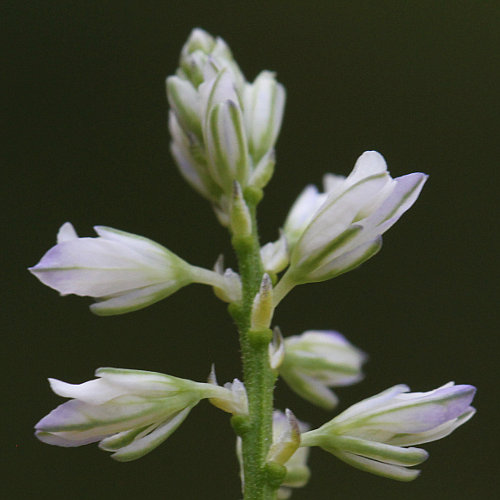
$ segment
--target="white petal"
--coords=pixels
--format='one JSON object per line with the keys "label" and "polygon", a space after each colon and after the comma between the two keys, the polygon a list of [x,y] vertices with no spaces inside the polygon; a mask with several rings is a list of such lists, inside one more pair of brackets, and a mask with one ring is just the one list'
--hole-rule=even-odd
{"label": "white petal", "polygon": [[345,176],[328,173],[323,176],[323,189],[325,193],[330,193],[340,188],[340,192],[343,191],[344,183],[346,179]]}
{"label": "white petal", "polygon": [[[57,290],[64,295],[72,293],[77,295],[99,297],[108,296],[125,291],[166,281],[170,278],[171,272],[168,267],[168,260],[156,257],[149,260],[135,250],[116,241],[107,240],[100,238],[78,238],[80,239],[60,243],[49,250],[35,267],[29,269],[43,283]],[[163,259],[163,267],[159,264]]]}
{"label": "white petal", "polygon": [[[395,465],[408,466],[418,465],[428,458],[428,454],[425,450],[418,448],[405,448],[367,440],[346,436],[337,436],[331,441],[335,451],[342,450],[340,451],[351,453],[368,458],[389,464]],[[324,447],[329,451],[330,447]]]}
{"label": "white petal", "polygon": [[334,418],[335,423],[341,423],[370,411],[375,410],[385,405],[392,400],[396,395],[407,392],[411,389],[408,386],[401,384],[392,387],[376,395],[356,403]]}
{"label": "white petal", "polygon": [[253,84],[248,84],[244,87],[243,94],[243,106],[246,128],[249,139],[249,147],[252,155],[255,162],[258,162],[262,156],[272,148],[279,132],[283,114],[285,98],[285,92],[283,87],[275,81],[274,74],[268,71],[263,71],[258,75]]}
{"label": "white petal", "polygon": [[458,385],[451,387],[446,387],[426,393],[413,393],[406,395],[407,397],[396,397],[386,405],[377,409],[373,409],[363,415],[363,419],[368,427],[391,431],[395,434],[400,433],[418,433],[428,431],[458,417],[468,410],[475,393],[475,388],[471,386]]}
{"label": "white petal", "polygon": [[[188,406],[188,407],[179,412],[175,415],[167,420],[150,433],[143,437],[135,440],[130,444],[122,448],[118,451],[112,454],[111,457],[118,461],[126,462],[138,459],[145,455],[157,447],[162,443],[178,428],[188,415],[193,406]],[[106,449],[105,444],[102,448]]]}
{"label": "white petal", "polygon": [[[356,246],[364,237],[360,234],[360,236],[355,238],[352,242],[352,244],[348,243],[344,246],[340,246],[337,250],[327,257],[322,265],[313,271],[308,276],[308,281],[321,281],[336,277],[346,272],[353,270],[378,253],[382,246],[382,238],[379,236],[373,240]],[[351,246],[355,246],[353,249],[349,250]]]}
{"label": "white petal", "polygon": [[390,195],[384,202],[377,211],[363,221],[363,225],[369,228],[377,228],[377,234],[382,234],[390,228],[414,203],[418,197],[428,176],[421,173],[415,173],[404,176],[395,179],[396,186]]}
{"label": "white petal", "polygon": [[387,171],[387,167],[385,159],[381,154],[375,151],[366,151],[358,158],[352,171],[346,179],[347,188],[368,177],[388,172]]}
{"label": "white petal", "polygon": [[224,69],[218,73],[216,77],[200,85],[198,90],[200,97],[201,116],[203,117],[203,122],[204,134],[206,134],[206,128],[210,111],[218,104],[224,101],[231,100],[236,103],[238,101],[238,97],[235,88],[234,82],[228,69]]}
{"label": "white petal", "polygon": [[41,441],[47,444],[64,447],[77,447],[99,441],[107,435],[99,435],[90,437],[82,438],[79,432],[54,432],[54,433],[42,431],[36,431],[35,436]]}
{"label": "white petal", "polygon": [[71,384],[55,379],[49,378],[50,385],[53,392],[60,396],[68,398],[78,399],[86,403],[98,405],[106,402],[117,397],[127,393],[126,389],[109,383],[101,379],[97,379],[85,382],[81,384]]}
{"label": "white petal", "polygon": [[178,280],[171,280],[166,282],[130,291],[118,296],[103,300],[95,303],[90,306],[91,311],[96,314],[102,316],[119,314],[139,310],[157,302],[169,296],[174,293],[182,287],[189,283]]}
{"label": "white petal", "polygon": [[156,422],[148,426],[135,428],[130,430],[119,432],[103,439],[99,444],[99,448],[100,448],[106,451],[115,451],[128,445],[136,439],[140,439],[156,429],[161,423]]}
{"label": "white petal", "polygon": [[354,185],[339,197],[333,200],[329,196],[318,212],[317,212],[294,249],[291,257],[292,265],[300,265],[307,261],[319,260],[322,256],[326,257],[334,251],[339,252],[347,243],[351,244],[355,241],[359,241],[354,233],[354,240],[350,237],[337,241],[342,234],[347,231],[362,207],[370,203],[377,194],[392,179],[386,174],[378,174],[378,175],[366,178]]}
{"label": "white petal", "polygon": [[319,192],[317,188],[313,185],[308,185],[302,192],[296,200],[290,210],[284,225],[283,231],[286,236],[290,250],[298,240],[316,213],[325,201],[328,195]]}
{"label": "white petal", "polygon": [[350,453],[338,452],[334,454],[348,464],[363,471],[367,472],[391,479],[402,481],[410,481],[416,479],[420,473],[420,470],[412,469],[408,469],[402,466],[392,465],[361,457]]}
{"label": "white petal", "polygon": [[316,378],[297,371],[291,370],[285,371],[281,370],[281,375],[288,385],[299,395],[308,401],[316,405],[329,410],[338,405],[338,397],[323,383]]}
{"label": "white petal", "polygon": [[78,239],[78,236],[73,226],[70,222],[65,222],[60,228],[57,235],[57,243],[61,243],[67,241]]}
{"label": "white petal", "polygon": [[192,390],[196,387],[196,383],[183,379],[160,373],[147,371],[106,367],[97,369],[95,374],[107,383],[122,388],[125,392],[138,394],[145,397],[158,398],[169,396],[173,392],[177,392],[183,390]]}
{"label": "white petal", "polygon": [[[166,257],[180,259],[163,246],[148,238],[109,227],[103,226],[94,226],[94,230],[103,240],[107,240],[123,244],[123,248],[129,248],[134,250],[143,256],[163,264]],[[157,259],[161,259],[161,261],[155,260]]]}
{"label": "white petal", "polygon": [[206,129],[205,140],[210,160],[209,167],[212,177],[217,182],[219,186],[227,192],[232,191],[234,179],[238,181],[242,186],[246,185],[248,173],[248,158],[247,141],[242,121],[241,110],[236,102],[232,100],[226,100],[214,106],[210,111]]}
{"label": "white petal", "polygon": [[185,401],[178,401],[178,408],[174,407],[165,408],[164,402],[151,402],[137,397],[123,396],[113,400],[113,404],[92,405],[73,399],[59,406],[53,410],[36,424],[36,430],[52,433],[58,433],[67,432],[67,438],[71,440],[84,441],[96,438],[101,439],[108,435],[137,427],[141,427],[163,419],[173,411],[177,411],[186,406]]}
{"label": "white petal", "polygon": [[202,140],[201,120],[201,109],[199,96],[196,90],[188,80],[182,79],[177,76],[169,76],[166,81],[168,98],[171,108],[174,109],[186,133],[191,133],[196,135],[199,140]]}

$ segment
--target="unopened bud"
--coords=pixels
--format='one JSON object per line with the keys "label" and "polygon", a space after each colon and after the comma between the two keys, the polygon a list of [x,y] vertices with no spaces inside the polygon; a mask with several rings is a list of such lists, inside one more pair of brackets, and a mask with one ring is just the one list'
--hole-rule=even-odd
{"label": "unopened bud", "polygon": [[271,369],[276,370],[280,367],[284,359],[285,353],[285,346],[283,337],[280,329],[277,325],[273,330],[273,337],[271,342],[269,345],[269,360]]}
{"label": "unopened bud", "polygon": [[251,328],[254,330],[268,329],[270,325],[274,310],[272,296],[272,281],[267,273],[263,275],[263,276],[259,292],[256,295],[253,303],[251,317]]}
{"label": "unopened bud", "polygon": [[250,212],[243,196],[240,184],[236,180],[233,184],[233,189],[231,213],[231,229],[234,236],[247,236],[251,234],[252,230],[252,224]]}
{"label": "unopened bud", "polygon": [[281,434],[273,439],[273,443],[268,452],[267,460],[283,465],[287,462],[299,447],[301,441],[299,425],[295,416],[291,410],[286,409],[286,422],[283,422],[283,429],[281,429]]}

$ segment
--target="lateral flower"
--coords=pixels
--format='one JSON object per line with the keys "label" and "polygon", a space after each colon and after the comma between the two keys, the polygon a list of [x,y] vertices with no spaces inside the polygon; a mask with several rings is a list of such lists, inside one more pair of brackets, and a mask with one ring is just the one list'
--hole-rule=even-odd
{"label": "lateral flower", "polygon": [[329,387],[352,385],[363,378],[361,367],[366,358],[365,354],[348,342],[344,336],[335,331],[311,330],[296,336],[287,337],[284,342],[285,350],[284,360],[279,369],[280,374],[290,387],[301,396],[312,403],[326,409],[332,409],[338,404],[338,398]]}
{"label": "lateral flower", "polygon": [[288,408],[284,414],[276,409],[273,413],[273,442],[268,456],[268,460],[273,460],[283,464],[287,470],[285,478],[278,491],[277,498],[280,500],[288,499],[292,494],[291,488],[299,488],[306,485],[310,477],[310,471],[307,465],[309,450],[307,447],[300,447],[301,435],[309,429],[309,425],[296,419],[293,413]]}
{"label": "lateral flower", "polygon": [[138,459],[153,450],[169,437],[180,425],[192,409],[201,399],[214,398],[228,402],[234,399],[234,394],[226,388],[147,371],[110,368],[100,368],[95,373],[98,378],[79,384],[70,384],[54,379],[49,379],[52,390],[60,396],[72,399],[56,408],[36,424],[36,437],[45,443],[65,447],[75,447],[99,441],[99,447],[104,450],[113,452],[112,458],[123,462]]}
{"label": "lateral flower", "polygon": [[59,230],[56,245],[45,254],[37,265],[28,269],[43,283],[60,292],[61,295],[73,294],[93,297],[98,301],[90,306],[91,311],[99,315],[121,314],[143,308],[171,295],[179,289],[193,282],[208,284],[225,290],[228,285],[223,277],[216,273],[189,264],[164,247],[147,238],[102,226],[95,226],[97,238],[79,237],[71,224],[67,222]]}
{"label": "lateral flower", "polygon": [[289,246],[291,247],[290,266],[275,290],[275,305],[297,284],[323,281],[337,276],[355,268],[377,253],[382,243],[381,235],[387,231],[415,202],[427,177],[424,173],[414,173],[393,179],[389,174],[385,160],[380,154],[374,151],[369,151],[362,154],[348,178],[337,176],[327,178],[328,193],[326,197],[312,188],[303,193],[292,209],[285,225],[285,233],[290,239]]}
{"label": "lateral flower", "polygon": [[[307,447],[300,447],[301,439],[301,433],[305,432],[309,429],[309,425],[297,419],[288,408],[285,413],[278,410],[273,411],[272,430],[273,440],[266,458],[267,462],[285,466],[286,468],[286,473],[277,493],[277,500],[284,500],[290,498],[292,492],[291,488],[299,488],[306,485],[310,476],[310,471],[307,465],[309,450]],[[240,473],[242,488],[244,487],[242,444],[241,438],[238,436],[236,442],[236,452],[240,467]]]}
{"label": "lateral flower", "polygon": [[409,388],[404,385],[397,385],[372,397],[355,404],[336,417],[319,428],[302,434],[302,446],[319,446],[350,465],[362,470],[385,477],[401,481],[412,481],[421,471],[407,468],[424,462],[428,456],[427,451],[411,446],[438,440],[448,435],[474,415],[475,409],[470,406],[476,390],[472,385],[455,385],[451,382],[432,391],[420,393],[409,393]]}

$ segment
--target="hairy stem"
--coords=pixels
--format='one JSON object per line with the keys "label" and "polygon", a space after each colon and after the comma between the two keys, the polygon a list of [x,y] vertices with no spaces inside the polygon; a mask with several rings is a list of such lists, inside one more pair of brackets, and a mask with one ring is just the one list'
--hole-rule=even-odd
{"label": "hairy stem", "polygon": [[272,427],[273,393],[275,378],[269,364],[268,346],[272,336],[271,329],[251,330],[251,315],[253,300],[259,289],[263,274],[255,213],[257,202],[251,194],[245,198],[252,217],[252,232],[248,236],[233,236],[232,243],[237,255],[242,283],[242,303],[237,307],[233,305],[230,309],[239,331],[243,368],[243,376],[249,403],[249,414],[248,419],[234,426],[242,441],[244,481],[244,500],[274,500],[279,482],[273,475],[273,471],[266,467],[266,457],[272,441]]}

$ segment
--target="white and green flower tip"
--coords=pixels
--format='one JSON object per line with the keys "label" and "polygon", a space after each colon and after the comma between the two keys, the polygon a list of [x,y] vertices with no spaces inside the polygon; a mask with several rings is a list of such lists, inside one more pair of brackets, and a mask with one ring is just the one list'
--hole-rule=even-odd
{"label": "white and green flower tip", "polygon": [[191,283],[201,283],[210,285],[222,290],[228,300],[239,300],[240,294],[232,276],[222,276],[215,272],[191,265],[157,243],[146,238],[107,227],[98,226],[94,228],[99,237],[93,238],[79,238],[71,223],[65,223],[58,232],[57,244],[46,253],[37,265],[29,269],[41,282],[65,295],[70,294],[93,297],[98,301],[90,306],[92,312],[101,315],[121,314],[143,308],[169,296],[181,288]]}
{"label": "white and green flower tip", "polygon": [[154,449],[166,440],[181,424],[195,405],[202,399],[209,398],[222,402],[224,411],[239,414],[246,409],[246,394],[241,382],[236,389],[220,387],[212,384],[196,382],[153,372],[111,368],[101,368],[96,371],[97,379],[78,384],[70,384],[54,379],[49,379],[52,390],[60,396],[72,399],[56,408],[36,424],[36,436],[45,443],[66,447],[73,447],[98,442],[101,449],[112,452],[112,458],[125,462],[140,458]]}
{"label": "white and green flower tip", "polygon": [[274,148],[281,125],[285,101],[285,90],[275,79],[274,74],[267,71],[261,72],[253,83],[247,82],[235,61],[227,44],[220,38],[215,39],[201,29],[194,29],[182,51],[179,68],[175,76],[167,77],[167,94],[171,110],[169,116],[169,126],[172,139],[171,150],[181,174],[192,187],[212,203],[222,225],[230,226],[232,190],[236,180],[244,192],[247,187],[261,189],[270,181],[274,166]]}
{"label": "white and green flower tip", "polygon": [[470,406],[476,390],[472,385],[455,385],[451,382],[430,392],[418,393],[409,393],[409,388],[404,385],[397,385],[377,395],[357,403],[330,421],[319,428],[302,434],[302,446],[319,446],[350,465],[367,472],[399,481],[411,481],[419,475],[420,471],[408,468],[427,460],[428,454],[425,450],[412,446],[438,440],[448,435],[474,415],[475,409]]}
{"label": "white and green flower tip", "polygon": [[333,331],[315,331],[311,330],[298,335],[285,338],[284,343],[285,356],[278,372],[291,388],[306,400],[325,409],[333,409],[338,403],[338,398],[330,388],[354,384],[363,378],[362,365],[366,358],[365,354],[347,341],[340,333]]}
{"label": "white and green flower tip", "polygon": [[268,460],[286,466],[286,474],[284,480],[279,489],[277,497],[279,500],[289,498],[292,492],[291,488],[299,488],[306,485],[310,477],[310,471],[307,465],[309,450],[307,447],[300,447],[301,435],[309,429],[308,425],[296,419],[293,413],[288,408],[284,414],[276,409],[273,413],[273,441],[268,456]]}
{"label": "white and green flower tip", "polygon": [[[300,447],[301,439],[301,433],[305,432],[309,429],[309,425],[296,419],[295,415],[288,408],[285,413],[278,410],[273,411],[272,420],[272,443],[266,458],[267,464],[272,463],[286,468],[285,474],[282,482],[277,492],[277,500],[284,500],[290,498],[292,492],[292,488],[299,488],[306,485],[310,477],[310,471],[307,465],[309,450],[307,447]],[[242,445],[241,437],[238,436],[236,442],[236,453],[240,467],[240,475],[242,487],[244,489],[244,483]]]}
{"label": "white and green flower tip", "polygon": [[284,230],[290,251],[290,265],[285,274],[278,284],[275,291],[275,305],[296,285],[327,280],[354,269],[377,253],[382,243],[381,235],[387,231],[415,202],[427,178],[424,173],[414,173],[393,179],[389,174],[385,160],[380,154],[374,151],[369,151],[362,154],[348,178],[340,176],[326,176],[325,181],[326,193],[320,193],[313,187],[306,188],[294,205],[285,223]]}

